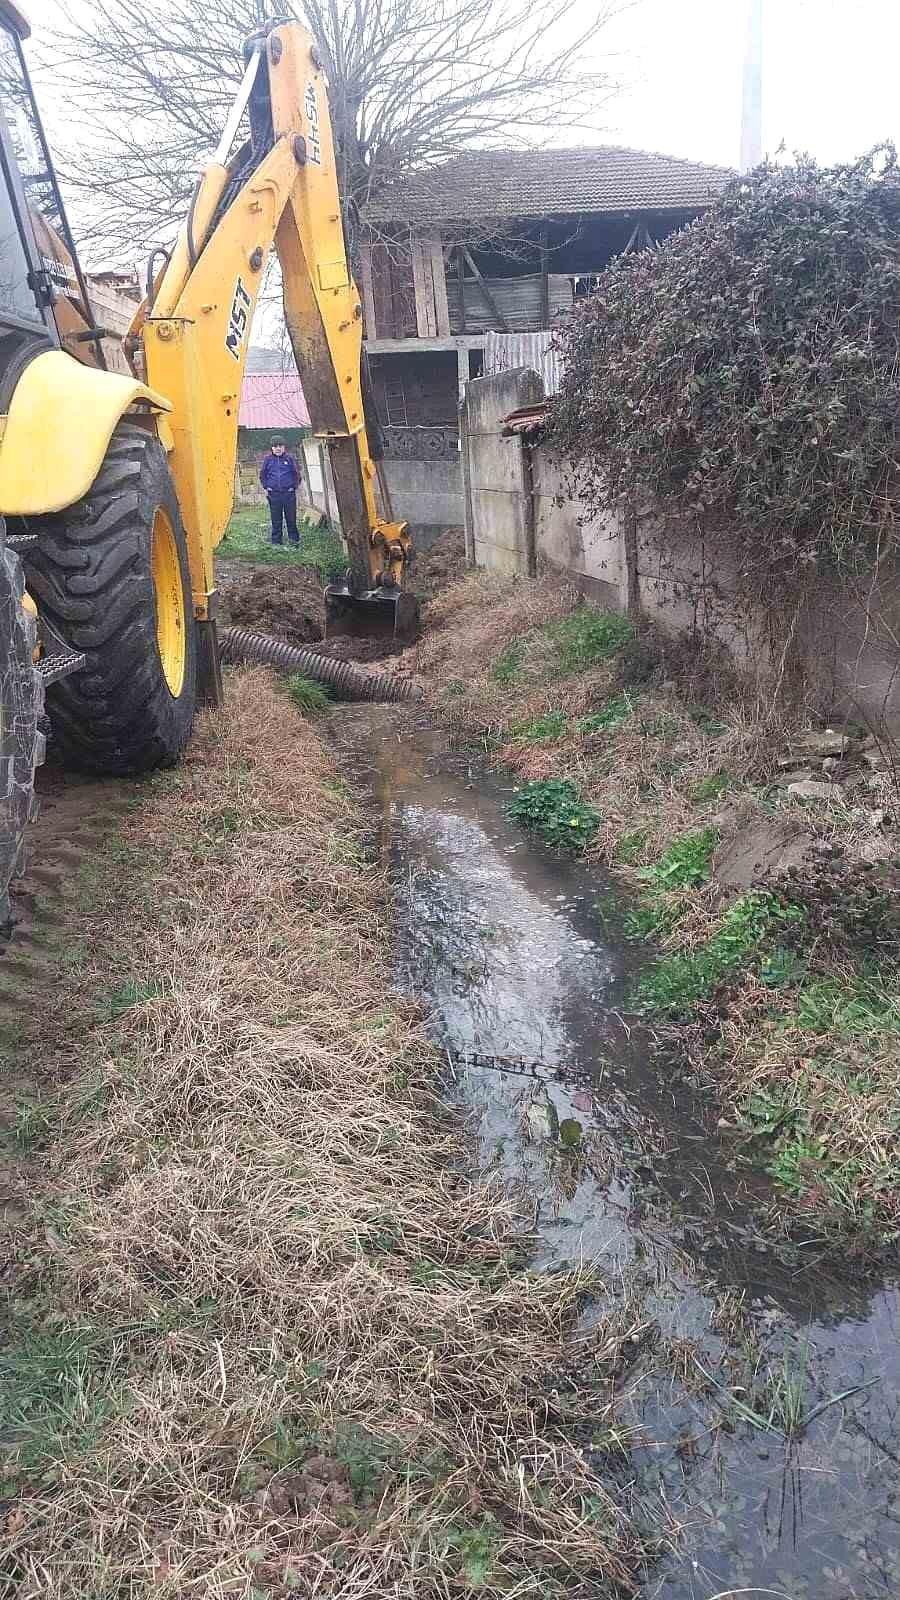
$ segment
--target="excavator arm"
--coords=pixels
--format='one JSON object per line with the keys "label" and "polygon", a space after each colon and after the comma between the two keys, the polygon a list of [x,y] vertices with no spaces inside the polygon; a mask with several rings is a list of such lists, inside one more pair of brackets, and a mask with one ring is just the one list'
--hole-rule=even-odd
{"label": "excavator arm", "polygon": [[[127,346],[134,362],[142,353],[145,382],[169,399],[173,408],[160,424],[188,537],[195,616],[200,624],[215,627],[214,553],[232,513],[241,390],[253,316],[273,245],[281,265],[287,326],[315,432],[327,444],[348,561],[347,580],[326,590],[329,617],[359,609],[399,634],[415,629],[418,607],[401,586],[412,548],[406,524],[382,520],[375,505],[377,471],[369,450],[362,385],[362,306],[347,259],[326,83],[314,42],[300,24],[268,24],[246,43],[246,75],[217,153],[200,178],[181,235],[136,318]],[[248,122],[250,138],[230,157],[234,136]]]}

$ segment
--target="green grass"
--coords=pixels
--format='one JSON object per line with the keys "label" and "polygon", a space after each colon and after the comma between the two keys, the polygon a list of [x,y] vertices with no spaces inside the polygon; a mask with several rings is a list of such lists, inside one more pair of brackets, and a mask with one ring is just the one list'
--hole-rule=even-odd
{"label": "green grass", "polygon": [[504,648],[495,660],[491,669],[491,675],[495,682],[503,686],[510,686],[519,679],[524,661],[524,643],[517,638]]}
{"label": "green grass", "polygon": [[331,707],[333,703],[331,695],[326,686],[301,674],[294,674],[287,679],[287,686],[290,697],[299,710],[306,715],[320,714]]}
{"label": "green grass", "polygon": [[620,837],[615,847],[615,859],[623,865],[632,865],[636,863],[644,847],[647,837],[647,829],[639,828],[627,832]]}
{"label": "green grass", "polygon": [[617,613],[603,613],[584,608],[561,620],[547,625],[546,633],[554,645],[559,663],[565,673],[578,672],[615,656],[634,636],[633,626],[627,618]]}
{"label": "green grass", "polygon": [[507,807],[509,816],[540,836],[553,847],[580,854],[596,831],[601,819],[595,809],[581,800],[575,786],[567,780],[542,780],[526,784]]}
{"label": "green grass", "polygon": [[724,771],[711,775],[701,780],[691,789],[689,798],[693,805],[701,805],[717,800],[728,787],[731,781],[730,775]]}
{"label": "green grass", "polygon": [[691,952],[668,955],[659,959],[640,979],[632,991],[632,1003],[639,1012],[664,1016],[678,1016],[690,1011],[698,1002],[709,997],[728,976],[757,953],[762,942],[774,927],[799,920],[799,913],[782,905],[767,893],[751,892],[740,898],[725,914],[717,931],[706,944]]}
{"label": "green grass", "polygon": [[98,1001],[97,1012],[101,1020],[111,1022],[118,1019],[131,1009],[159,997],[166,992],[166,987],[162,982],[155,980],[144,982],[130,980]]}
{"label": "green grass", "polygon": [[551,711],[540,717],[532,720],[514,724],[510,730],[513,738],[522,743],[530,744],[554,742],[565,736],[568,728],[568,719],[565,713],[558,711]]}
{"label": "green grass", "polygon": [[22,1464],[33,1469],[65,1462],[93,1446],[102,1427],[121,1402],[122,1347],[114,1335],[91,1328],[72,1328],[28,1330],[10,1337],[0,1351],[0,1413],[4,1420],[5,1442],[14,1446]]}
{"label": "green grass", "polygon": [[629,696],[625,694],[611,698],[598,712],[580,718],[575,726],[580,734],[590,734],[602,731],[612,731],[624,724],[632,715],[635,706]]}
{"label": "green grass", "polygon": [[887,975],[879,974],[859,975],[848,980],[819,978],[805,983],[798,994],[796,1012],[790,1020],[802,1028],[843,1038],[870,1038],[900,1035],[900,993],[896,973]]}
{"label": "green grass", "polygon": [[325,582],[340,577],[346,569],[347,558],[340,540],[329,528],[316,528],[301,519],[298,523],[300,541],[298,547],[272,545],[268,512],[264,507],[245,507],[234,512],[218,551],[221,556],[271,564],[300,565],[315,568]]}

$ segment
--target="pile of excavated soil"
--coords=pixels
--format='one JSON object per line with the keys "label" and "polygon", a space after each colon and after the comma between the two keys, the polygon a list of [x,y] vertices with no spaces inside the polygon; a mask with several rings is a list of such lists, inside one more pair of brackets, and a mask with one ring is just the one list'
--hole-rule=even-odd
{"label": "pile of excavated soil", "polygon": [[414,560],[410,581],[410,588],[423,603],[432,599],[445,588],[459,580],[465,573],[465,543],[463,528],[450,528],[438,538],[429,549],[417,553]]}
{"label": "pile of excavated soil", "polygon": [[[322,578],[316,569],[302,566],[257,564],[224,560],[217,564],[217,581],[222,603],[222,622],[253,630],[298,645],[313,645],[328,657],[363,662],[377,662],[397,654],[405,647],[392,638],[334,635],[324,642],[325,616]],[[464,566],[464,537],[461,529],[450,529],[427,551],[417,554],[411,575],[410,588],[423,604],[458,578]]]}
{"label": "pile of excavated soil", "polygon": [[219,584],[223,599],[223,610],[232,624],[283,639],[292,644],[303,645],[322,640],[324,634],[325,616],[322,579],[315,569],[299,566],[261,566],[250,566],[239,576],[228,573],[226,578],[220,571]]}

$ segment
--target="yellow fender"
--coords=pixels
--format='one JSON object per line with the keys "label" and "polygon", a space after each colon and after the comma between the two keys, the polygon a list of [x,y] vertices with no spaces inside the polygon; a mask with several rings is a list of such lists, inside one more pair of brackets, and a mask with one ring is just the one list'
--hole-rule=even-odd
{"label": "yellow fender", "polygon": [[135,403],[142,400],[156,413],[172,411],[171,402],[133,378],[82,365],[63,351],[47,351],[28,364],[16,387],[0,444],[0,515],[33,516],[58,512],[76,503],[87,493],[99,473],[116,426]]}

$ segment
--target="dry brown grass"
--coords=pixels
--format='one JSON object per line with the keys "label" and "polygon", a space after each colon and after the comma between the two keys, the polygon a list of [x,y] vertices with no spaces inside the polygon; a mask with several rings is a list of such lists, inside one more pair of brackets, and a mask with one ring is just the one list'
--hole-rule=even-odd
{"label": "dry brown grass", "polygon": [[[634,1590],[642,1552],[635,1532],[558,1419],[552,1382],[590,1273],[538,1277],[524,1269],[527,1238],[513,1198],[468,1173],[464,1137],[437,1094],[437,1060],[410,1008],[392,998],[384,874],[361,852],[358,807],[340,786],[318,736],[258,669],[232,681],[227,713],[205,718],[186,768],[159,783],[128,830],[135,861],[111,873],[85,924],[94,942],[65,1026],[57,1017],[40,1046],[67,1071],[76,1048],[81,1066],[28,1178],[26,1222],[5,1227],[11,1289],[0,1382],[14,1370],[18,1389],[6,1431],[6,1501],[0,1594],[65,1600],[302,1595],[330,1597],[583,1596]],[[626,1318],[580,1344],[579,1359],[612,1390],[628,1325]],[[133,1003],[115,1020],[97,1021],[96,995],[131,982]],[[593,1391],[590,1427],[613,1427],[613,1410],[599,1416]]]}

